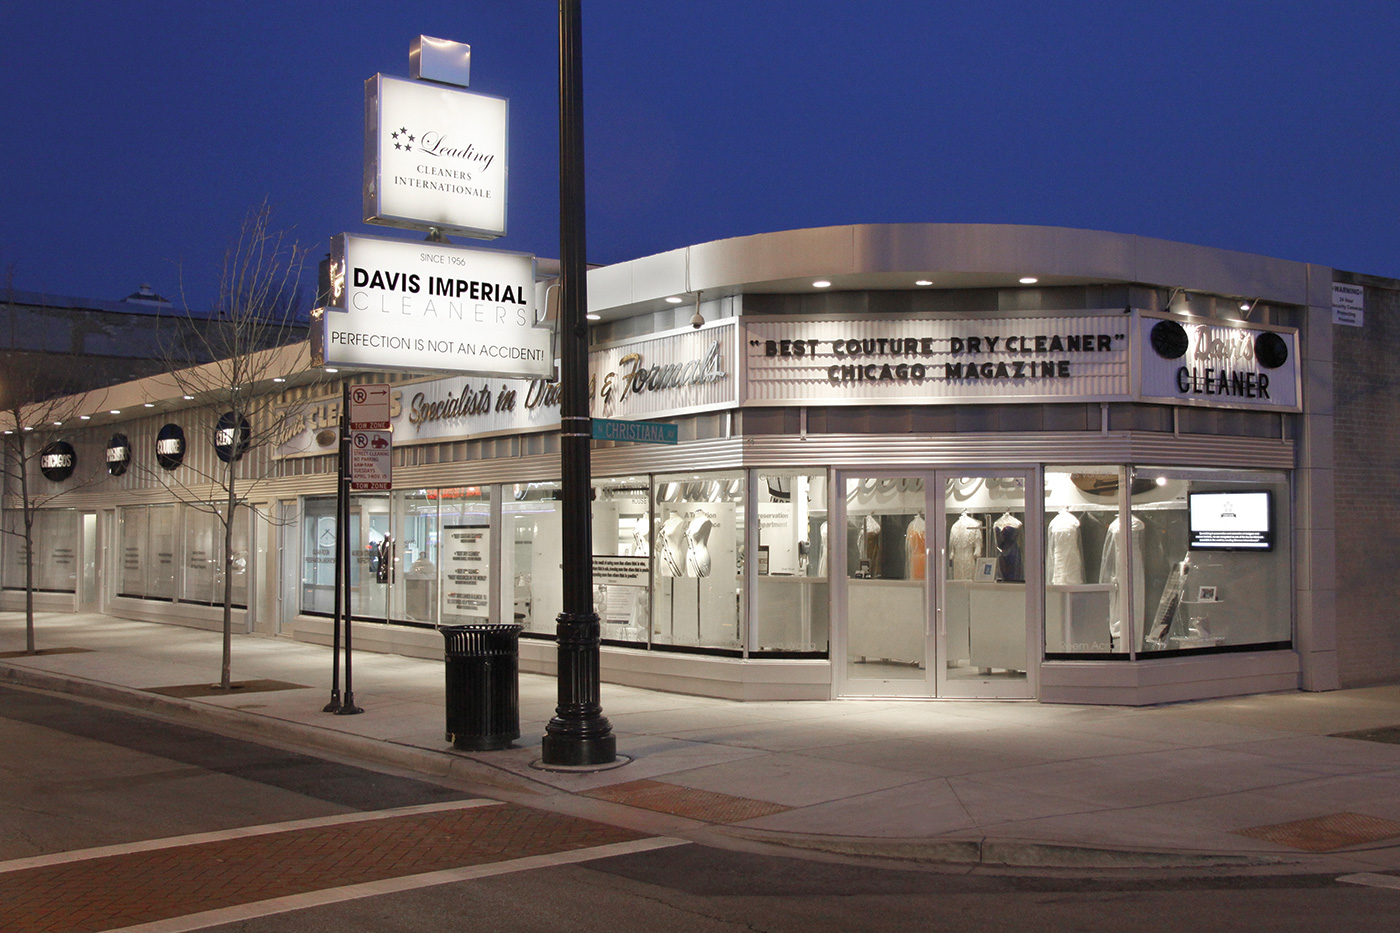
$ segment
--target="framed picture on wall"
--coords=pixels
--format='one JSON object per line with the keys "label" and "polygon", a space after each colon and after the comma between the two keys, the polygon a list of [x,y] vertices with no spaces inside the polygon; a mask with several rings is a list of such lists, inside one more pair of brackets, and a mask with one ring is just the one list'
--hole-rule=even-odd
{"label": "framed picture on wall", "polygon": [[1197,602],[1215,602],[1219,601],[1217,586],[1199,586]]}

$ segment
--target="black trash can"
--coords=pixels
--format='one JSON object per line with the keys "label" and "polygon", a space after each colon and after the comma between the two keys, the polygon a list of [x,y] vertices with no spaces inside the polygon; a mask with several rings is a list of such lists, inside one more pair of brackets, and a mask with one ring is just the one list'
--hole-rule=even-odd
{"label": "black trash can", "polygon": [[456,748],[471,750],[495,750],[509,747],[512,741],[519,738],[518,641],[522,626],[517,624],[475,624],[440,627],[445,643],[446,702],[446,737]]}

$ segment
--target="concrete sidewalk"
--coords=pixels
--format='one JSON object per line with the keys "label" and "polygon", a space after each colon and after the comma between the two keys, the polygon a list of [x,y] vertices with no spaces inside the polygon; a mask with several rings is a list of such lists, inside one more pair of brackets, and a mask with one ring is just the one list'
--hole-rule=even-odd
{"label": "concrete sidewalk", "polygon": [[[1022,865],[1337,872],[1400,871],[1400,745],[1333,736],[1338,733],[1400,726],[1400,686],[1263,696],[1140,709],[977,701],[859,701],[743,703],[603,685],[602,699],[628,765],[588,774],[535,770],[544,724],[554,712],[556,684],[551,677],[520,675],[522,738],[512,750],[456,753],[444,739],[443,663],[367,653],[354,655],[354,688],[363,716],[337,716],[320,712],[329,695],[330,650],[278,638],[235,636],[234,679],[282,681],[302,687],[177,700],[149,690],[217,681],[221,637],[213,632],[88,615],[43,614],[36,619],[40,654],[0,659],[0,682],[58,690],[331,754],[367,760],[467,782],[506,798],[537,801],[651,831],[750,845],[934,862]],[[0,654],[24,650],[23,615],[0,612]]]}

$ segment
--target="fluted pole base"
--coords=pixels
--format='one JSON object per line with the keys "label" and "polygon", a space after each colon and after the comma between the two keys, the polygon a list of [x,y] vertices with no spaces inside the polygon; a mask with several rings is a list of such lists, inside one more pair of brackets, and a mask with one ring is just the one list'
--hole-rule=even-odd
{"label": "fluted pole base", "polygon": [[602,713],[600,698],[599,650],[600,646],[600,620],[596,613],[576,614],[565,612],[557,617],[558,647],[558,704],[555,717],[547,724],[542,743],[542,763],[549,766],[585,766],[610,764],[616,760],[616,740],[609,721]]}

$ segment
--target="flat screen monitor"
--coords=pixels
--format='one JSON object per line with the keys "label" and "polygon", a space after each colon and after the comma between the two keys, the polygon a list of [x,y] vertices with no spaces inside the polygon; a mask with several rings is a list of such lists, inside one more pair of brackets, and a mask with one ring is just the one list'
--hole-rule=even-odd
{"label": "flat screen monitor", "polygon": [[1269,490],[1206,492],[1192,492],[1188,493],[1190,545],[1191,550],[1228,550],[1269,551],[1273,549],[1272,496]]}

